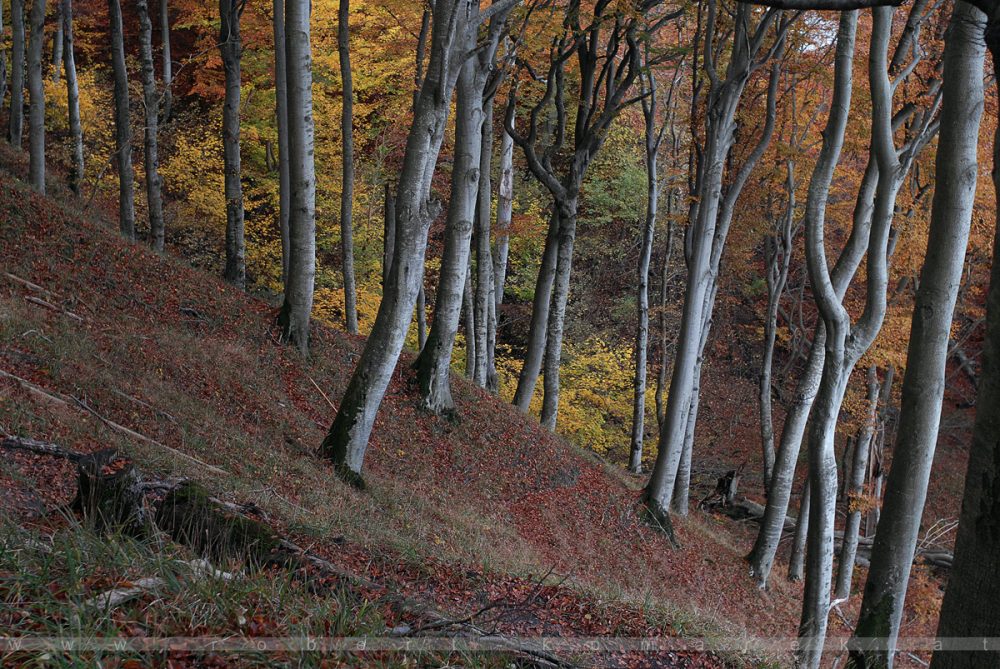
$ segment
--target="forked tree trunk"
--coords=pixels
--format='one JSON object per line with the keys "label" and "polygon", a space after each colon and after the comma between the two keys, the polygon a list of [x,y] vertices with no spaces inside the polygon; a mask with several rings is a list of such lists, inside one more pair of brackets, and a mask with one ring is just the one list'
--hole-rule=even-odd
{"label": "forked tree trunk", "polygon": [[476,6],[468,0],[439,0],[435,5],[429,66],[419,93],[401,170],[396,206],[397,221],[393,260],[383,298],[367,343],[341,402],[338,413],[321,447],[322,453],[333,461],[339,473],[354,484],[363,485],[360,476],[366,449],[377,412],[402,349],[420,287],[429,226],[439,212],[439,206],[430,197],[431,180],[445,130],[452,95],[458,74],[459,64],[455,52],[466,44],[465,32],[476,14]]}
{"label": "forked tree trunk", "polygon": [[[278,149],[279,199],[278,223],[282,246],[282,284],[287,287],[289,275],[290,241],[289,232],[290,196],[288,113],[286,51],[286,43],[284,22],[285,0],[273,0],[274,75],[276,107],[275,111]],[[168,0],[162,0],[164,7]]]}
{"label": "forked tree trunk", "polygon": [[158,171],[158,132],[159,98],[156,85],[152,39],[152,24],[147,0],[137,0],[136,5],[139,17],[139,46],[145,115],[144,142],[144,159],[147,201],[147,210],[150,228],[150,243],[154,250],[163,252],[165,235],[162,197],[161,178]]}
{"label": "forked tree trunk", "polygon": [[[953,312],[962,271],[977,182],[977,147],[984,100],[982,72],[984,61],[983,13],[964,2],[956,2],[945,43],[940,139],[935,168],[936,177],[927,252],[917,292],[902,391],[902,403],[893,461],[886,487],[885,500],[874,541],[869,573],[854,641],[869,637],[887,638],[890,648],[894,647],[899,628],[939,426],[948,344]],[[894,654],[875,651],[851,654],[856,666],[891,666]],[[963,506],[963,513],[973,513]],[[965,599],[960,606],[970,606]]]}
{"label": "forked tree trunk", "polygon": [[242,41],[240,31],[240,22],[243,6],[241,0],[220,0],[220,48],[225,74],[225,92],[222,131],[224,166],[224,185],[226,204],[226,258],[224,278],[240,289],[244,289],[246,281],[246,257],[244,229],[244,207],[241,177],[240,129],[241,73]]}
{"label": "forked tree trunk", "polygon": [[11,95],[8,134],[9,141],[16,147],[21,147],[23,135],[25,50],[24,0],[11,0],[11,28],[12,32],[11,53]]}
{"label": "forked tree trunk", "polygon": [[120,228],[122,235],[131,240],[135,240],[134,184],[129,107],[129,92],[124,47],[121,7],[118,0],[108,0],[110,31],[110,43],[114,80],[115,136],[115,154],[119,175],[119,210]]}
{"label": "forked tree trunk", "polygon": [[45,195],[45,103],[42,58],[44,42],[45,0],[33,0],[30,15],[31,30],[28,49],[29,129],[29,181],[33,189],[39,193]]}
{"label": "forked tree trunk", "polygon": [[353,241],[353,202],[355,173],[354,162],[353,115],[353,82],[350,57],[349,32],[350,0],[340,0],[338,8],[338,50],[342,84],[342,110],[341,121],[342,143],[342,179],[340,217],[342,271],[345,302],[345,322],[348,333],[358,334],[358,324]]}
{"label": "forked tree trunk", "polygon": [[79,195],[85,172],[83,137],[79,104],[79,93],[74,52],[73,23],[73,13],[72,0],[61,0],[62,5],[63,37],[64,43],[63,56],[67,93],[68,121],[73,159],[70,175],[69,185],[74,194]]}
{"label": "forked tree trunk", "polygon": [[309,325],[313,300],[315,272],[315,202],[314,131],[312,109],[312,66],[310,36],[310,0],[285,0],[285,46],[288,114],[289,216],[289,268],[280,320],[284,339],[296,346],[303,355],[308,355]]}
{"label": "forked tree trunk", "polygon": [[170,118],[172,111],[172,96],[173,74],[171,55],[171,31],[169,15],[169,0],[160,0],[159,7],[160,32],[161,44],[161,63],[163,88],[162,101],[162,122],[166,123]]}

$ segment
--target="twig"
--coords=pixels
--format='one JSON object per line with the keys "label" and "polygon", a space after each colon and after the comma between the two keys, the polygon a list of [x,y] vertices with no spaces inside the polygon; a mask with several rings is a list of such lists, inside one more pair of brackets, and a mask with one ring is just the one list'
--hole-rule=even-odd
{"label": "twig", "polygon": [[51,310],[63,313],[66,316],[79,322],[85,322],[86,319],[75,313],[53,304],[37,297],[31,296],[25,296],[24,299],[28,302],[38,305]]}
{"label": "twig", "polygon": [[10,450],[18,450],[65,459],[71,462],[76,463],[83,457],[80,453],[68,450],[56,444],[48,442],[44,442],[29,438],[10,435],[5,435],[0,443],[0,447]]}
{"label": "twig", "polygon": [[207,463],[174,448],[161,443],[124,426],[109,420],[99,414],[87,405],[76,398],[48,391],[22,378],[0,369],[0,377],[7,378],[15,381],[30,392],[42,396],[51,401],[67,406],[71,406],[75,403],[81,408],[93,415],[108,427],[113,430],[149,444],[156,446],[184,459],[191,461],[204,467],[214,473],[222,475],[229,475],[225,470]]}
{"label": "twig", "polygon": [[10,280],[37,292],[43,293],[57,300],[58,295],[30,281],[25,280],[5,271],[4,276]]}
{"label": "twig", "polygon": [[307,377],[324,399],[334,412],[338,412],[338,409],[324,392],[318,385],[312,377],[307,374]]}

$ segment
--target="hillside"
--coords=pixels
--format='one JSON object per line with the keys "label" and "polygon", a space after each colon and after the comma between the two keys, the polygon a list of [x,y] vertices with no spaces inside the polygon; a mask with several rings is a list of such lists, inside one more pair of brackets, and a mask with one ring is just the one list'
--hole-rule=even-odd
{"label": "hillside", "polygon": [[[221,499],[239,504],[350,576],[332,595],[299,585],[272,600],[259,593],[283,578],[251,575],[240,585],[227,584],[209,607],[213,612],[196,621],[176,614],[194,594],[181,586],[169,595],[146,593],[82,627],[95,635],[160,636],[202,634],[275,637],[301,631],[382,636],[388,628],[418,630],[426,623],[398,598],[411,598],[464,621],[488,620],[502,636],[773,637],[795,635],[800,588],[779,578],[765,594],[748,579],[743,559],[753,528],[700,513],[677,523],[679,550],[641,522],[637,512],[638,481],[554,435],[478,388],[455,380],[460,419],[451,423],[420,411],[405,355],[378,419],[366,467],[369,489],[361,493],[341,483],[315,454],[363,342],[325,325],[315,328],[309,361],[276,341],[274,304],[243,294],[180,260],[119,239],[114,229],[54,187],[52,200],[35,195],[18,179],[24,160],[3,147],[0,193],[0,432],[43,440],[86,453],[113,446],[128,454],[142,470],[165,480],[183,475],[202,483]],[[81,531],[61,509],[75,494],[75,474],[69,463],[40,456],[2,452],[0,458],[1,522],[11,528],[0,552],[0,626],[31,636],[69,624],[74,607],[117,584],[149,576],[144,570],[164,568],[160,553],[184,554],[184,549],[138,546],[110,549]],[[666,652],[601,657],[599,664],[714,667],[751,658]],[[51,589],[45,575],[75,569],[70,556],[85,562],[87,575]],[[211,666],[267,665],[266,660],[221,654]],[[204,655],[169,653],[170,666],[208,666]],[[404,661],[398,654],[371,656],[390,665]],[[477,664],[483,658],[451,657],[460,664]],[[437,656],[417,655],[421,663],[439,663]],[[339,610],[338,624],[331,629],[330,610]],[[63,549],[34,550],[39,543]]]}

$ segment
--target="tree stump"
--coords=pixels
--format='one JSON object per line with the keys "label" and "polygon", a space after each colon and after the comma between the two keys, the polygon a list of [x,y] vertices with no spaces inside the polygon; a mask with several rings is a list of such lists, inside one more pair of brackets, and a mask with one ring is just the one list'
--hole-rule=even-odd
{"label": "tree stump", "polygon": [[104,534],[119,532],[131,536],[142,536],[148,531],[149,519],[145,505],[139,472],[128,458],[122,456],[114,449],[104,449],[91,454],[82,456],[77,463],[78,477],[77,495],[70,507],[80,512],[86,524],[97,533]]}
{"label": "tree stump", "polygon": [[282,548],[280,537],[267,525],[228,510],[219,505],[203,487],[191,482],[185,482],[167,494],[157,510],[156,524],[176,542],[190,547],[203,556],[217,563],[239,561],[256,568],[277,562],[288,562],[288,552]]}

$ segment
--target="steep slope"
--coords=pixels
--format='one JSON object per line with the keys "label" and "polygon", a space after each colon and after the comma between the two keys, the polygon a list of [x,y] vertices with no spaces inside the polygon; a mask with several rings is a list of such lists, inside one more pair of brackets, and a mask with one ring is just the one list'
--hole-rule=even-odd
{"label": "steep slope", "polygon": [[[112,226],[86,215],[71,198],[40,199],[8,171],[1,171],[0,190],[0,432],[44,439],[84,452],[112,446],[128,452],[146,470],[195,478],[226,499],[255,504],[283,531],[345,569],[404,594],[415,594],[462,615],[496,599],[514,600],[545,575],[561,582],[509,629],[512,634],[663,636],[708,634],[783,636],[795,634],[797,588],[778,581],[770,593],[760,593],[746,577],[742,557],[749,531],[700,514],[678,525],[679,551],[638,519],[635,483],[476,388],[455,382],[460,419],[453,424],[422,413],[411,388],[410,358],[404,357],[379,416],[366,466],[370,490],[360,493],[339,482],[315,453],[361,348],[362,340],[319,324],[313,336],[311,360],[304,360],[276,340],[274,305],[237,291],[182,262],[120,239]],[[0,454],[0,481],[6,513],[24,525],[43,523],[38,510],[68,503],[75,483],[67,466],[32,456]],[[8,170],[18,171],[20,155],[3,154]],[[54,402],[36,389],[70,398],[69,403]],[[142,438],[109,428],[109,422],[126,426]]]}

